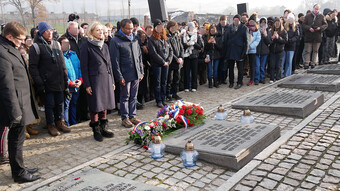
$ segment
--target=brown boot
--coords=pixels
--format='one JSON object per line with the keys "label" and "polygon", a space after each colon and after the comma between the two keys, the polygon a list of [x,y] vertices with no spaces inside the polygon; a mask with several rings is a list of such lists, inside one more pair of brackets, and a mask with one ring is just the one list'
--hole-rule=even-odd
{"label": "brown boot", "polygon": [[60,133],[56,128],[55,124],[53,123],[49,124],[47,126],[49,134],[53,136],[57,136],[61,134]]}
{"label": "brown boot", "polygon": [[27,125],[26,129],[27,127],[27,132],[31,135],[38,135],[39,133],[37,130],[33,129],[33,125],[31,123],[30,125]]}
{"label": "brown boot", "polygon": [[126,119],[122,120],[122,126],[124,126],[126,128],[132,128],[134,126],[129,119],[130,118],[124,118]]}
{"label": "brown boot", "polygon": [[30,139],[30,135],[27,131],[26,129],[26,139]]}
{"label": "brown boot", "polygon": [[68,127],[66,125],[64,120],[60,120],[56,122],[56,125],[58,130],[63,132],[66,133],[72,132],[70,131],[72,130]]}
{"label": "brown boot", "polygon": [[131,122],[132,123],[135,125],[136,125],[142,121],[138,119],[139,118],[134,117],[129,119]]}

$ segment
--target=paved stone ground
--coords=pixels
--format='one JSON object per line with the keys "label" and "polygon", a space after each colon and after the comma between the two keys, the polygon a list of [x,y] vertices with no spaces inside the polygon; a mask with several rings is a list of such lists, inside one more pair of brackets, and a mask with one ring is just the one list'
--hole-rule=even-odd
{"label": "paved stone ground", "polygon": [[[294,138],[267,159],[257,169],[253,171],[234,188],[239,190],[256,188],[274,190],[269,186],[275,184],[272,188],[281,188],[286,185],[295,187],[300,186],[303,182],[295,186],[286,182],[296,182],[296,178],[288,177],[295,167],[303,169],[299,164],[309,164],[308,177],[301,179],[306,183],[316,183],[319,177],[320,183],[331,183],[339,188],[339,149],[339,133],[339,127],[335,127],[337,130],[329,130],[315,129],[321,124],[331,129],[337,121],[336,115],[330,116],[335,111],[340,103],[328,108],[317,118],[305,128],[309,133],[303,131],[295,135]],[[39,166],[39,173],[43,178],[39,182],[24,184],[14,184],[10,177],[10,169],[8,165],[0,166],[0,190],[17,190],[28,187],[55,176],[84,163],[125,146],[125,140],[129,130],[120,126],[120,119],[118,115],[114,114],[109,117],[110,126],[115,133],[115,139],[106,139],[101,143],[94,141],[88,123],[84,123],[71,127],[73,132],[52,138],[44,130],[40,129],[42,133],[36,137],[26,141],[24,149],[25,164],[29,167]],[[150,158],[149,153],[137,146],[130,148],[90,165],[84,168],[97,168],[113,174],[142,182],[175,190],[215,190],[229,179],[236,172],[203,162],[199,162],[197,167],[188,169],[183,167],[178,156],[167,154],[164,159],[155,161]],[[229,89],[225,85],[218,89],[208,89],[206,85],[200,86],[197,92],[182,93],[181,96],[188,101],[201,104],[206,109],[209,118],[213,117],[212,113],[219,104],[223,104],[227,108],[229,115],[228,121],[238,121],[242,111],[231,109],[230,105],[248,93],[252,95],[275,91],[296,92],[316,92],[314,91],[283,89],[268,84],[256,86],[244,87],[239,90]],[[300,123],[303,119],[253,112],[257,123],[276,124],[280,126],[282,135]],[[144,120],[149,120],[155,117],[158,109],[154,103],[148,103],[143,111],[138,111],[139,117]],[[315,150],[322,153],[313,158],[310,149],[321,148],[313,138],[319,136],[318,140],[333,141],[335,147],[325,146],[328,142],[324,143],[325,151]],[[324,173],[317,171],[313,172],[315,163],[330,167],[326,171],[319,167]],[[287,173],[282,174],[271,172],[274,168],[278,168],[277,172],[281,172],[281,168],[288,168]],[[320,162],[323,156],[331,157],[331,163]],[[332,97],[335,93],[325,92],[325,101]],[[296,148],[301,146],[305,153],[296,153]],[[310,141],[309,144],[303,144],[305,140]],[[243,182],[248,181],[251,185]],[[262,91],[257,91],[260,87]],[[307,176],[307,172],[302,174]],[[287,174],[287,178],[282,176]],[[278,156],[283,158],[274,158]]]}
{"label": "paved stone ground", "polygon": [[340,132],[340,98],[336,102],[326,109],[311,122],[307,125],[284,144],[274,153],[259,165],[248,175],[236,185],[233,189],[242,191],[251,190],[283,190],[287,191],[292,190],[339,190],[340,186],[340,140],[339,136]]}

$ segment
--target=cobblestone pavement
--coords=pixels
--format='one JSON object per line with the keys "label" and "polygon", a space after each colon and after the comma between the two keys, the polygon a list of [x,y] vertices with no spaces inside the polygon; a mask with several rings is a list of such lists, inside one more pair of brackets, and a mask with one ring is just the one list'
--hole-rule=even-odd
{"label": "cobblestone pavement", "polygon": [[[233,188],[239,190],[256,188],[274,190],[267,186],[275,184],[272,188],[295,187],[314,183],[322,188],[331,183],[337,188],[339,187],[339,127],[334,126],[337,122],[340,112],[336,112],[340,101],[325,110],[313,121],[267,159]],[[94,141],[88,122],[71,127],[73,132],[56,137],[50,137],[44,129],[39,129],[42,134],[25,141],[24,153],[25,163],[28,167],[39,167],[42,179],[34,183],[20,184],[14,184],[11,178],[9,165],[0,165],[0,190],[17,190],[31,186],[66,172],[73,168],[121,148],[125,146],[128,130],[120,126],[120,118],[117,114],[113,114],[109,117],[110,127],[115,133],[115,139],[106,139],[101,143]],[[167,154],[164,159],[155,161],[150,158],[149,153],[137,146],[133,146],[122,151],[77,170],[83,170],[87,168],[97,168],[109,173],[146,183],[175,190],[216,190],[237,172],[203,162],[199,162],[197,167],[191,168],[184,168],[178,156]],[[219,88],[208,89],[206,85],[200,86],[197,92],[180,93],[184,100],[201,104],[206,110],[209,118],[213,118],[213,113],[218,105],[223,103],[229,114],[228,121],[238,121],[242,111],[231,109],[231,104],[241,99],[247,95],[251,96],[269,92],[283,91],[288,92],[317,92],[312,91],[277,88],[276,85],[262,85],[245,87],[239,90],[229,89],[225,84]],[[298,125],[303,119],[253,112],[257,123],[275,124],[280,126],[282,135]],[[149,120],[154,118],[158,110],[153,103],[147,103],[145,109],[137,112],[140,119]],[[309,164],[308,170],[302,174],[308,176],[303,178],[300,183],[293,175],[295,167],[301,174],[300,169],[306,169]],[[325,96],[325,102],[335,94],[330,92],[323,92]],[[288,173],[275,173],[271,171],[275,168],[278,172],[285,167]],[[313,165],[318,163],[323,166],[318,167]],[[297,181],[298,185],[288,184]],[[323,151],[315,150],[325,147]],[[322,124],[324,128],[317,128]],[[331,163],[320,162],[325,160]],[[314,141],[316,136],[319,141]],[[251,182],[247,185],[244,181]],[[321,168],[328,166],[326,170]],[[319,185],[316,180],[320,181]]]}

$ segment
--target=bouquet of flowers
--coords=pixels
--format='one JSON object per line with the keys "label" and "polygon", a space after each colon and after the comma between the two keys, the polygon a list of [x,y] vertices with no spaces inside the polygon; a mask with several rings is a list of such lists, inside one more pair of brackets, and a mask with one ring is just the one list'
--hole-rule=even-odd
{"label": "bouquet of flowers", "polygon": [[168,135],[175,130],[181,128],[185,128],[193,126],[202,124],[205,118],[204,111],[203,107],[192,103],[179,100],[174,103],[168,106],[164,106],[157,114],[157,118],[148,122],[146,121],[141,122],[135,126],[133,130],[129,132],[129,136],[126,140],[127,145],[132,139],[136,143],[142,145],[146,146],[144,145],[149,145],[150,141],[152,141],[153,136],[158,135],[162,137]]}

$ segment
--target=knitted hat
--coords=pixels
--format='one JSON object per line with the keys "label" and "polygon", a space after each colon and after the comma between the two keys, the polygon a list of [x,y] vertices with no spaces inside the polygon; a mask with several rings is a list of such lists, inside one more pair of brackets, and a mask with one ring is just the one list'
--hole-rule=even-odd
{"label": "knitted hat", "polygon": [[154,26],[155,27],[159,25],[162,25],[162,21],[158,19],[157,19],[153,22]]}
{"label": "knitted hat", "polygon": [[295,17],[293,13],[289,13],[287,16],[287,20],[292,19],[295,21]]}
{"label": "knitted hat", "polygon": [[328,8],[325,8],[323,12],[323,16],[324,14],[325,16],[330,12],[332,12],[332,10]]}
{"label": "knitted hat", "polygon": [[252,14],[249,19],[248,22],[251,20],[255,21],[256,23],[257,18],[256,20],[256,15],[254,14]]}
{"label": "knitted hat", "polygon": [[49,23],[45,22],[40,22],[38,25],[39,34],[42,35],[46,30],[53,29]]}
{"label": "knitted hat", "polygon": [[241,16],[238,14],[236,14],[233,18],[233,19],[238,18],[240,20],[241,20]]}

